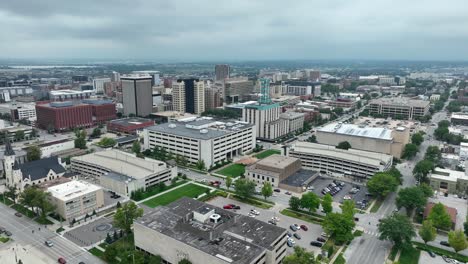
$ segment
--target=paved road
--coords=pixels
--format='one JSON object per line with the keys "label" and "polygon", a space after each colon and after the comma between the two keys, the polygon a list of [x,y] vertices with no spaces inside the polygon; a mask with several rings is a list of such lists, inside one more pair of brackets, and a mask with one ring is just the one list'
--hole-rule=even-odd
{"label": "paved road", "polygon": [[[95,263],[99,264],[104,262],[90,254],[90,253],[64,238],[51,231],[50,231],[42,226],[41,231],[37,229],[41,226],[28,218],[23,216],[21,218],[14,216],[15,211],[1,203],[0,206],[0,226],[4,227],[13,234],[11,238],[17,243],[26,248],[34,247],[50,258],[49,263],[57,263],[57,259],[60,257],[64,257],[67,261],[69,263],[73,264],[82,261],[86,263]],[[54,244],[54,246],[50,248],[44,245],[45,240],[51,240]],[[35,233],[31,233],[33,229]]]}

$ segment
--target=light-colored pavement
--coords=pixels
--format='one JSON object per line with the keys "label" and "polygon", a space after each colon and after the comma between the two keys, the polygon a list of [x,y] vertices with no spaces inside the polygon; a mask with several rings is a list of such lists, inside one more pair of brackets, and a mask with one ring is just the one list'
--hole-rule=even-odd
{"label": "light-colored pavement", "polygon": [[442,257],[437,255],[435,256],[437,257],[433,258],[425,251],[421,251],[421,252],[418,264],[419,263],[420,264],[429,264],[427,263],[434,264],[446,264],[446,263],[442,258]]}
{"label": "light-colored pavement", "polygon": [[[70,241],[40,225],[25,216],[19,218],[14,215],[15,211],[1,203],[0,205],[0,225],[10,231],[12,234],[13,243],[17,244],[26,249],[22,254],[26,254],[34,258],[36,249],[44,254],[36,257],[46,259],[45,263],[57,263],[57,259],[60,257],[64,257],[68,263],[74,264],[82,261],[86,263],[105,263],[95,257],[85,250],[79,247]],[[50,240],[54,243],[54,247],[48,247],[44,245],[45,240]],[[4,255],[0,251],[0,257],[8,257],[8,255]]]}

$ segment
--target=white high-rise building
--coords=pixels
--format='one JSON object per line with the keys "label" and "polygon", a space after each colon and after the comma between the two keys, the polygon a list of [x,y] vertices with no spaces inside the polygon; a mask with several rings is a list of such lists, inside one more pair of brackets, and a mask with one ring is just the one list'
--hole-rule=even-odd
{"label": "white high-rise building", "polygon": [[97,94],[101,94],[104,93],[104,84],[108,82],[111,82],[111,79],[109,78],[97,78],[93,80],[93,87],[95,91]]}

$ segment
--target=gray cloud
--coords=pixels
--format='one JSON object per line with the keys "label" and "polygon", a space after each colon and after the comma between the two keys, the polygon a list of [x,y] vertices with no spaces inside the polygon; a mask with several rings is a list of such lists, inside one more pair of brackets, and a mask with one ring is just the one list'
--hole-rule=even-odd
{"label": "gray cloud", "polygon": [[468,3],[463,0],[447,0],[443,2],[432,0],[352,0],[296,0],[292,1],[268,0],[241,0],[231,1],[209,0],[135,0],[86,0],[74,1],[52,0],[0,0],[0,23],[2,30],[0,37],[0,58],[96,58],[166,60],[237,60],[260,59],[341,59],[355,58],[370,59],[468,59]]}

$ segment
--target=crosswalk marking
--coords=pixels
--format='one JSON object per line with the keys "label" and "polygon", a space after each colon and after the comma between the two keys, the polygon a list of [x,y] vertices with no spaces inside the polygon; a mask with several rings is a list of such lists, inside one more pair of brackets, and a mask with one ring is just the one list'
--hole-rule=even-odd
{"label": "crosswalk marking", "polygon": [[378,232],[374,231],[365,230],[364,233],[370,235],[378,237],[379,236]]}

